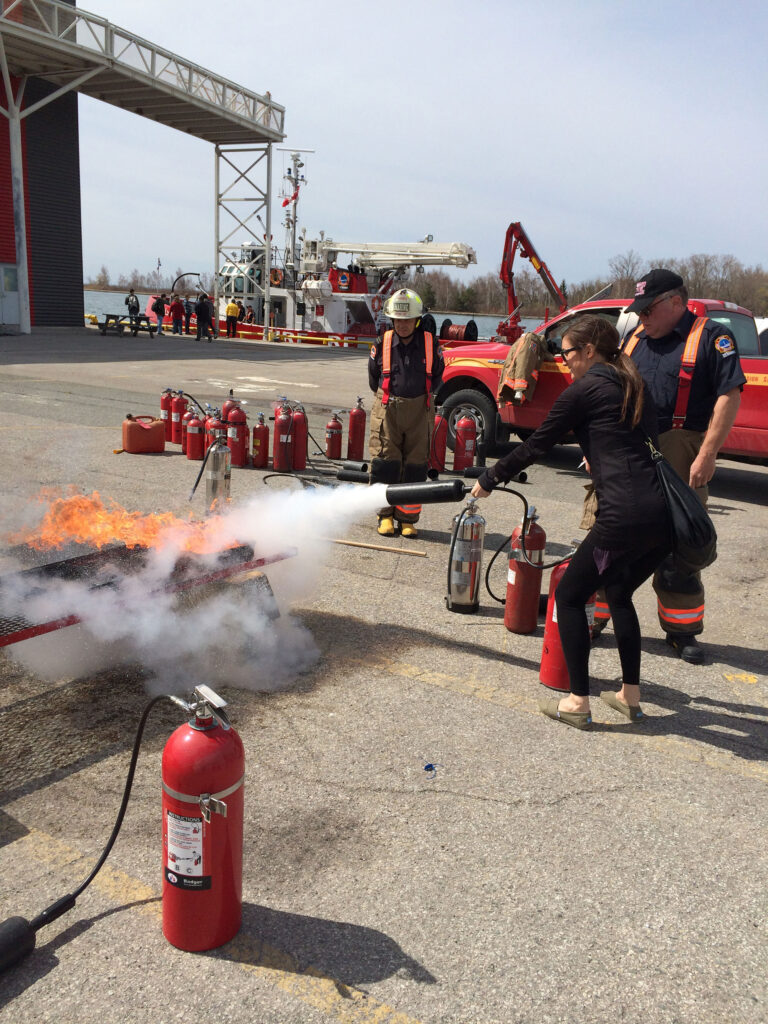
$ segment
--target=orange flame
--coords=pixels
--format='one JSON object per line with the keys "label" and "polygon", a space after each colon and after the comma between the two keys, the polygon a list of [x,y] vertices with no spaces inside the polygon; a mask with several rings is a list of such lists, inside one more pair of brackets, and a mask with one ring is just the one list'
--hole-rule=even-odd
{"label": "orange flame", "polygon": [[128,511],[112,500],[106,505],[97,492],[87,495],[76,494],[66,498],[56,497],[49,491],[43,491],[37,498],[49,505],[39,526],[30,530],[22,531],[9,538],[11,543],[24,544],[36,550],[59,548],[73,542],[100,548],[120,541],[128,547],[160,547],[172,541],[180,550],[197,553],[211,553],[221,550],[222,545],[215,540],[212,520],[203,523],[184,520],[170,513],[146,514]]}

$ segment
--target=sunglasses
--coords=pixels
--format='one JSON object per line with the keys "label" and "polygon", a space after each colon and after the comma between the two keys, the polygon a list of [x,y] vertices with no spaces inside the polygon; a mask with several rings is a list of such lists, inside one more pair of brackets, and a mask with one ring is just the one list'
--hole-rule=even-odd
{"label": "sunglasses", "polygon": [[666,296],[660,299],[653,303],[647,308],[637,314],[639,318],[644,318],[648,317],[651,313],[657,306],[671,298],[673,296]]}
{"label": "sunglasses", "polygon": [[573,347],[566,349],[565,348],[561,349],[561,356],[565,359],[572,353],[580,350],[576,348]]}

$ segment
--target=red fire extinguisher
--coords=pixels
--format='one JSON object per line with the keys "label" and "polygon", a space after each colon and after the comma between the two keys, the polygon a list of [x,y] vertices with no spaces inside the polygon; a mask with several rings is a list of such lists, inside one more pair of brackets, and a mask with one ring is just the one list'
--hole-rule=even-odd
{"label": "red fire extinguisher", "polygon": [[243,797],[245,764],[243,744],[223,710],[227,703],[207,686],[198,685],[193,703],[171,698],[193,714],[189,722],[175,730],[164,747],[162,759],[163,873],[162,916],[164,936],[175,946],[188,952],[213,949],[229,941],[240,929],[242,906]]}
{"label": "red fire extinguisher", "polygon": [[252,437],[252,464],[254,468],[264,468],[268,465],[269,455],[269,427],[265,422],[264,413],[258,413],[258,423],[254,425]]}
{"label": "red fire extinguisher", "polygon": [[434,427],[430,446],[429,465],[429,469],[436,473],[444,472],[446,468],[446,450],[448,434],[448,421],[441,411],[438,411],[435,416]]}
{"label": "red fire extinguisher", "polygon": [[[546,532],[538,525],[535,507],[529,505],[528,516],[512,533],[504,618],[506,630],[519,634],[533,633],[537,627],[542,575],[543,554],[546,543]],[[523,540],[528,558],[537,565],[532,565],[523,558],[522,547]]]}
{"label": "red fire extinguisher", "polygon": [[348,438],[347,461],[362,461],[364,457],[364,448],[366,425],[366,415],[362,397],[358,395],[357,406],[350,411],[349,416]]}
{"label": "red fire extinguisher", "polygon": [[206,419],[205,446],[206,452],[216,438],[222,438],[226,445],[227,434],[226,427],[221,418],[218,410],[214,410]]}
{"label": "red fire extinguisher", "polygon": [[188,408],[182,417],[181,428],[181,449],[183,454],[186,454],[187,448],[187,433],[189,421],[197,415],[192,408]]}
{"label": "red fire extinguisher", "polygon": [[[566,691],[570,690],[569,679],[557,623],[557,612],[555,598],[555,591],[571,561],[567,561],[555,567],[551,573],[539,679],[542,684],[556,690]],[[589,598],[586,607],[587,617],[590,630],[594,621],[595,594]]]}
{"label": "red fire extinguisher", "polygon": [[299,405],[294,408],[292,415],[293,455],[293,470],[305,470],[307,465],[308,435],[308,422],[304,408]]}
{"label": "red fire extinguisher", "polygon": [[331,419],[326,425],[325,435],[326,439],[326,450],[325,454],[328,459],[337,459],[341,459],[342,432],[342,424],[338,417],[337,411],[334,411]]}
{"label": "red fire extinguisher", "polygon": [[456,422],[455,433],[455,443],[453,465],[453,471],[462,471],[469,467],[473,464],[477,434],[477,428],[475,418],[466,413]]}
{"label": "red fire extinguisher", "polygon": [[171,443],[181,444],[182,436],[182,418],[188,407],[189,402],[180,389],[172,399],[171,404]]}
{"label": "red fire extinguisher", "polygon": [[286,401],[280,409],[275,418],[275,430],[273,446],[273,467],[276,472],[290,472],[293,467],[293,453],[292,412]]}
{"label": "red fire extinguisher", "polygon": [[226,399],[222,406],[221,412],[222,418],[225,422],[229,419],[229,415],[230,411],[239,405],[239,400],[235,399],[233,393],[233,389],[230,389],[228,399]]}
{"label": "red fire extinguisher", "polygon": [[194,412],[186,424],[186,455],[188,460],[200,461],[204,458],[205,444],[205,426],[203,420]]}
{"label": "red fire extinguisher", "polygon": [[171,408],[174,395],[173,389],[169,388],[165,388],[161,394],[160,405],[160,418],[164,421],[165,427],[165,441],[172,441],[172,431]]}
{"label": "red fire extinguisher", "polygon": [[240,468],[247,466],[248,458],[248,445],[249,435],[246,412],[236,403],[231,405],[226,419],[227,431],[227,444],[231,453],[231,465]]}

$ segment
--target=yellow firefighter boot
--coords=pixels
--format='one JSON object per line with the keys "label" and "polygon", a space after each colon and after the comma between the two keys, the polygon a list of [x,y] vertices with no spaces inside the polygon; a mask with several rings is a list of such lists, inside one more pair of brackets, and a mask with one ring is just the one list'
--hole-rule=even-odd
{"label": "yellow firefighter boot", "polygon": [[395,529],[394,522],[392,517],[385,517],[379,520],[378,529],[378,534],[386,536],[390,536],[394,535]]}
{"label": "yellow firefighter boot", "polygon": [[401,526],[401,536],[409,538],[414,538],[418,536],[418,532],[416,528],[413,524],[407,523],[402,523]]}

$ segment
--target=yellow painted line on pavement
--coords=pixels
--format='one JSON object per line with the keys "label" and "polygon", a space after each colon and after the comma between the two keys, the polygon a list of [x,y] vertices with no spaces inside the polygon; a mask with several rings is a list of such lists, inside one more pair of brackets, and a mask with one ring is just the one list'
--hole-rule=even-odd
{"label": "yellow painted line on pavement", "polygon": [[[302,967],[292,955],[268,944],[257,937],[242,932],[222,948],[222,958],[307,1005],[344,1024],[420,1024],[416,1019],[370,997],[366,993],[321,973],[311,966]],[[151,918],[160,929],[162,909],[159,892],[136,879],[105,864],[90,886],[119,906],[131,903],[143,903],[129,910]],[[61,870],[79,864],[84,876],[93,864],[92,858],[34,827],[29,833],[8,846],[15,860],[30,860],[52,869]]]}
{"label": "yellow painted line on pavement", "polygon": [[[642,733],[642,727],[599,720],[595,718],[596,723],[608,728],[601,734],[614,741],[630,742],[665,754],[678,760],[705,765],[717,770],[768,783],[768,764],[744,761],[724,751],[711,753],[706,750],[704,741],[697,742],[678,736],[649,736]],[[463,696],[486,701],[495,705],[524,712],[539,714],[538,700],[525,695],[514,693],[504,687],[491,685],[473,676],[456,677],[449,674],[424,669],[415,665],[382,656],[365,662],[367,667],[382,667],[393,674],[431,686],[435,686]],[[734,730],[743,729],[743,721],[734,715],[730,721]],[[552,699],[563,695],[552,690]]]}

